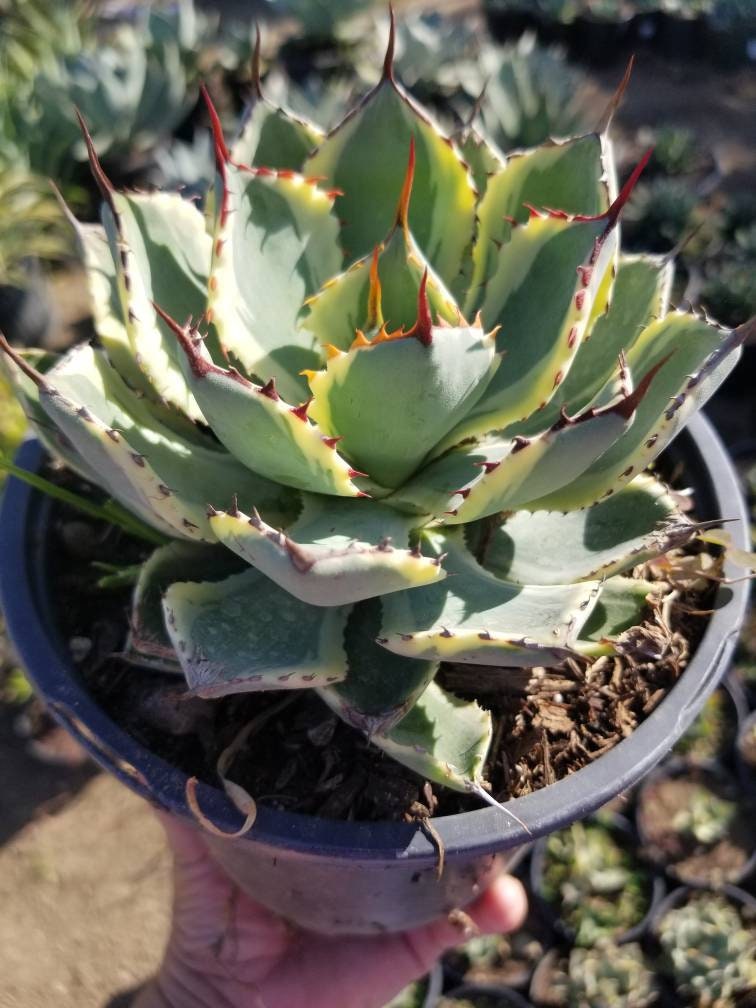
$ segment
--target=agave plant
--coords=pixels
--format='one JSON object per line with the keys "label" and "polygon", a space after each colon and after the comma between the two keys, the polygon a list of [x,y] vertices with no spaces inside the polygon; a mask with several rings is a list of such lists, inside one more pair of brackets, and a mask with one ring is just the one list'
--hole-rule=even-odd
{"label": "agave plant", "polygon": [[73,109],[79,108],[87,120],[100,155],[123,167],[129,154],[148,151],[179,124],[197,98],[198,53],[211,37],[209,27],[195,11],[191,0],[182,0],[169,8],[157,4],[136,10],[131,18],[110,19],[80,16],[81,31],[87,30],[81,46],[59,51],[40,66],[28,88],[9,87],[1,144],[15,147],[15,162],[58,180],[68,179],[76,162],[87,157]]}
{"label": "agave plant", "polygon": [[132,658],[185,676],[191,691],[207,699],[242,691],[308,688],[388,754],[433,781],[487,798],[483,770],[493,731],[489,711],[445,692],[435,679],[441,662],[530,667],[630,648],[652,585],[626,575],[633,566],[696,533],[661,483],[642,472],[733,367],[746,331],[724,331],[706,319],[667,308],[671,264],[654,258],[619,256],[618,223],[642,164],[617,194],[607,136],[590,134],[516,155],[473,186],[470,167],[489,163],[484,144],[466,151],[472,166],[394,78],[392,33],[380,82],[328,135],[268,104],[262,95],[231,151],[213,115],[218,187],[205,215],[177,194],[117,193],[104,175],[90,140],[90,158],[103,195],[103,227],[79,225],[90,277],[98,344],[77,347],[45,374],[5,344],[10,371],[45,444],[172,540],[146,562],[136,589],[129,646]]}

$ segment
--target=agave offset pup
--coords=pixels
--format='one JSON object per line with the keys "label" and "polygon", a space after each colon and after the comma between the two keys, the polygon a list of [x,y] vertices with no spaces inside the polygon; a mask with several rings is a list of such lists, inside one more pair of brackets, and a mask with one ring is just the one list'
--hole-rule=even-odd
{"label": "agave offset pup", "polygon": [[176,193],[116,193],[89,151],[103,197],[102,226],[78,225],[89,272],[99,342],[72,350],[44,375],[5,343],[10,372],[42,439],[54,453],[172,540],[147,560],[136,588],[128,648],[133,660],[184,676],[192,693],[210,699],[236,692],[308,688],[389,755],[434,782],[490,800],[482,773],[493,734],[490,712],[449,694],[435,680],[442,661],[507,668],[537,666],[630,649],[652,585],[627,575],[637,563],[688,541],[696,532],[662,484],[643,471],[732,369],[745,335],[668,307],[670,261],[619,254],[619,218],[642,166],[617,193],[606,130],[501,158],[473,134],[457,147],[394,79],[392,30],[381,81],[329,135],[269,104],[260,88],[231,150],[212,109],[218,182],[205,214]]}

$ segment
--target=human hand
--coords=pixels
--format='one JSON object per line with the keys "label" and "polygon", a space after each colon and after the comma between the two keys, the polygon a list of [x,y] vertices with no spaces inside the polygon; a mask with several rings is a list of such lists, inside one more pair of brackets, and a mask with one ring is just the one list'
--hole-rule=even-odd
{"label": "human hand", "polygon": [[[248,898],[212,861],[199,831],[167,815],[159,814],[174,856],[174,894],[172,930],[163,963],[158,974],[138,998],[133,1008],[381,1008],[409,983],[425,975],[444,951],[464,941],[459,929],[443,919],[407,932],[369,937],[329,937],[299,930]],[[512,931],[521,925],[527,909],[525,891],[516,879],[502,875],[466,912],[483,934]]]}

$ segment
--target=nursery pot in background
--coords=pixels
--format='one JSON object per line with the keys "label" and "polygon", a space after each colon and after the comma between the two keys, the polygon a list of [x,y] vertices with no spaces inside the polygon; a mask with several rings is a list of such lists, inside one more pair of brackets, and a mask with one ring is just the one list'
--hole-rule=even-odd
{"label": "nursery pot in background", "polygon": [[[746,609],[749,583],[743,581],[718,588],[714,612],[687,669],[666,697],[630,736],[591,764],[551,785],[507,804],[516,819],[493,807],[432,820],[446,852],[442,878],[437,878],[437,850],[418,825],[395,822],[353,822],[329,820],[260,807],[253,828],[237,841],[206,836],[215,859],[254,899],[301,926],[326,933],[370,933],[399,930],[418,925],[472,901],[502,867],[498,854],[511,855],[519,846],[586,816],[642,778],[668,751],[692,721],[728,667]],[[100,708],[82,683],[59,631],[50,586],[50,500],[16,479],[9,479],[0,514],[0,590],[7,628],[35,685],[54,716],[66,726],[99,763],[156,806],[191,820],[185,797],[186,775],[133,738]],[[699,519],[726,518],[735,544],[748,547],[748,522],[735,471],[708,420],[698,415],[667,452],[673,464],[682,464],[686,484],[693,487]],[[196,792],[203,811],[220,828],[230,833],[241,826],[242,816],[219,787],[200,783]],[[16,462],[25,469],[39,470],[45,458],[38,441],[23,444]]]}

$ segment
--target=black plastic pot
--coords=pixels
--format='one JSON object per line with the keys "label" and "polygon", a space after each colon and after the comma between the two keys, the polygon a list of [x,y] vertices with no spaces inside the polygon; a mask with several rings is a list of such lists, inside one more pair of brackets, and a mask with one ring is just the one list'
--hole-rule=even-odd
{"label": "black plastic pot", "polygon": [[756,736],[756,710],[754,710],[742,721],[736,742],[736,764],[741,785],[747,793],[756,798],[756,754],[753,750],[753,743],[751,739]]}
{"label": "black plastic pot", "polygon": [[596,67],[604,67],[614,64],[619,56],[623,53],[630,40],[630,18],[616,20],[602,19],[580,15],[571,22],[567,41],[569,54],[572,59]]}
{"label": "black plastic pot", "polygon": [[706,875],[701,871],[697,874],[681,868],[681,861],[665,857],[659,850],[654,838],[649,832],[645,823],[645,812],[655,807],[654,788],[661,783],[681,778],[688,778],[702,785],[724,792],[729,800],[740,802],[746,821],[749,810],[741,800],[736,776],[716,761],[705,763],[689,763],[683,759],[673,758],[653,772],[639,790],[636,806],[636,825],[644,857],[667,875],[675,883],[693,888],[722,889],[729,885],[738,885],[748,878],[756,869],[756,849],[748,850],[745,828],[741,829],[741,842],[745,841],[747,856],[741,866],[728,877],[717,871],[717,877]]}
{"label": "black plastic pot", "polygon": [[0,285],[0,329],[9,341],[16,345],[31,346],[45,346],[52,324],[52,307],[42,281],[34,278],[28,287],[18,287],[4,284]]}
{"label": "black plastic pot", "polygon": [[[509,806],[530,832],[499,809],[489,808],[433,820],[447,853],[443,878],[436,878],[436,850],[418,826],[395,822],[368,823],[325,820],[261,807],[253,830],[235,842],[207,835],[207,841],[219,863],[259,902],[305,927],[329,933],[369,933],[407,928],[427,921],[452,908],[467,905],[500,868],[495,857],[583,817],[633,785],[654,766],[689,725],[728,667],[745,611],[748,585],[743,582],[718,589],[717,607],[692,660],[674,688],[633,734],[605,755],[559,782],[511,802]],[[186,775],[145,748],[105,714],[83,686],[58,630],[48,577],[50,501],[13,478],[7,484],[0,516],[0,592],[8,630],[35,684],[52,711],[105,768],[154,804],[190,821],[185,795]],[[673,464],[680,460],[695,491],[699,517],[735,519],[727,526],[738,546],[747,546],[748,524],[735,472],[709,422],[698,416],[668,452]],[[224,832],[240,828],[242,816],[219,788],[200,783],[197,796],[203,810]],[[18,465],[37,470],[45,457],[38,442],[28,441],[19,452]]]}
{"label": "black plastic pot", "polygon": [[531,1004],[519,993],[509,988],[493,985],[463,984],[447,993],[444,997],[444,1003],[456,1000],[467,1001],[473,1000],[477,997],[486,998],[489,1004],[492,1000],[498,1008],[532,1008]]}
{"label": "black plastic pot", "polygon": [[484,7],[489,32],[496,41],[503,42],[518,40],[525,31],[535,31],[543,41],[543,34],[544,22],[533,5],[524,4],[517,8],[500,6],[490,0]]}

